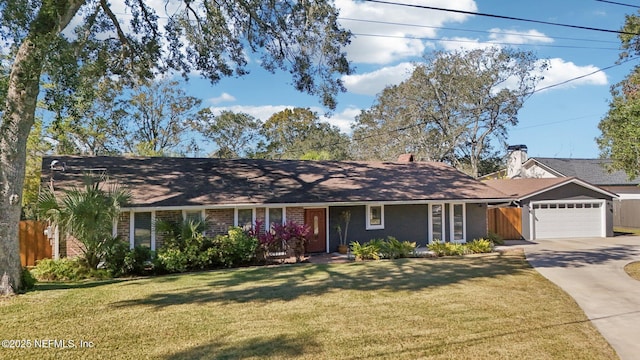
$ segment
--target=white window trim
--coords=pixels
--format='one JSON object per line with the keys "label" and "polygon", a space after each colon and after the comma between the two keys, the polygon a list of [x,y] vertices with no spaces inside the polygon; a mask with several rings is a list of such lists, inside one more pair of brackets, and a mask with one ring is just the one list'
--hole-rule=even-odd
{"label": "white window trim", "polygon": [[[384,209],[384,204],[369,204],[367,205],[366,206],[366,212],[365,216],[366,224],[366,230],[375,230],[384,229],[385,222]],[[381,224],[379,225],[372,225],[370,222],[371,218],[370,217],[370,211],[371,207],[380,207],[381,209],[381,215],[380,213],[381,220]]]}
{"label": "white window trim", "polygon": [[204,221],[206,214],[206,213],[205,209],[197,210],[189,210],[183,209],[182,212],[182,217],[183,221],[186,221],[187,216],[187,212],[194,212],[199,211],[200,213],[201,219]]}
{"label": "white window trim", "polygon": [[238,224],[238,210],[252,210],[252,226],[255,224],[256,220],[256,208],[235,208],[234,211],[234,226],[236,227],[240,226]]}
{"label": "white window trim", "polygon": [[129,237],[130,249],[133,249],[135,246],[135,213],[151,212],[151,245],[150,249],[155,252],[156,248],[156,231],[155,227],[156,221],[156,211],[130,211],[130,219],[129,223],[130,227],[129,232]]}
{"label": "white window trim", "polygon": [[[449,234],[450,242],[455,243],[466,243],[466,203],[450,203],[449,206]],[[454,239],[455,234],[454,229],[455,226],[454,221],[454,208],[457,204],[462,206],[462,221],[463,219],[462,228],[462,239]]]}
{"label": "white window trim", "polygon": [[428,243],[432,243],[434,241],[433,234],[433,206],[441,206],[442,211],[441,212],[441,227],[440,231],[442,235],[440,240],[441,242],[445,241],[446,237],[445,226],[445,203],[434,203],[429,205],[428,210]]}
{"label": "white window trim", "polygon": [[265,208],[265,229],[270,229],[271,225],[269,215],[269,210],[274,208],[281,209],[282,213],[282,224],[286,224],[286,208],[284,207],[269,207]]}

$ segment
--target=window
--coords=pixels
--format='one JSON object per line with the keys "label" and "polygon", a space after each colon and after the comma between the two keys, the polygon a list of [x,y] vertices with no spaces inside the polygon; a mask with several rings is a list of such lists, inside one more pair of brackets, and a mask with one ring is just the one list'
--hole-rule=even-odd
{"label": "window", "polygon": [[271,228],[274,224],[283,224],[284,222],[284,213],[283,208],[268,208],[267,211],[267,225],[266,223],[267,228]]}
{"label": "window", "polygon": [[384,229],[384,205],[366,205],[366,230],[380,229]]}
{"label": "window", "polygon": [[186,222],[200,222],[204,220],[203,213],[204,212],[200,210],[196,210],[192,211],[190,210],[187,210],[183,211],[183,217]]}
{"label": "window", "polygon": [[444,226],[444,204],[430,204],[429,223],[430,223],[429,234],[429,243],[436,240],[441,241],[445,241]]}
{"label": "window", "polygon": [[253,226],[255,219],[255,213],[254,209],[236,209],[236,218],[235,225],[243,228],[244,229],[249,229]]}
{"label": "window", "polygon": [[449,210],[450,208],[450,242],[466,242],[465,215],[465,208],[464,204],[451,204]]}
{"label": "window", "polygon": [[143,246],[151,248],[152,238],[152,212],[134,212],[133,231],[133,246]]}

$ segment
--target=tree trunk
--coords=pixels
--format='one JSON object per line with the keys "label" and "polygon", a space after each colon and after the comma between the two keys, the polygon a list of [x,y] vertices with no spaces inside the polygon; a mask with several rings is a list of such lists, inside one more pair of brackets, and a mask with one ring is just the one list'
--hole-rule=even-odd
{"label": "tree trunk", "polygon": [[21,210],[21,198],[24,181],[26,158],[26,141],[34,121],[36,104],[39,91],[39,80],[42,67],[42,53],[28,38],[21,46],[12,65],[4,114],[2,118],[0,137],[0,191],[1,195],[0,212],[0,275],[8,275],[8,283],[0,288],[0,294],[10,294],[21,287],[20,277],[21,269],[18,233]]}
{"label": "tree trunk", "polygon": [[21,267],[18,236],[21,207],[21,197],[24,183],[26,160],[26,145],[28,136],[34,121],[40,81],[46,52],[53,40],[69,23],[84,1],[71,0],[64,4],[60,2],[44,2],[37,16],[30,26],[29,33],[20,46],[12,64],[4,110],[0,123],[0,278],[6,279],[0,283],[0,295],[12,294],[21,288]]}

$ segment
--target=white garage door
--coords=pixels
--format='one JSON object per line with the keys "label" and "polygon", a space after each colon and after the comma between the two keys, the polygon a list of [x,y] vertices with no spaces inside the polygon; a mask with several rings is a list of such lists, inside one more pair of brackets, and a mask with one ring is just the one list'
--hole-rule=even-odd
{"label": "white garage door", "polygon": [[558,238],[589,237],[605,237],[605,201],[594,201],[556,202],[535,202],[531,204],[533,210],[531,214],[531,219],[533,231],[533,239]]}

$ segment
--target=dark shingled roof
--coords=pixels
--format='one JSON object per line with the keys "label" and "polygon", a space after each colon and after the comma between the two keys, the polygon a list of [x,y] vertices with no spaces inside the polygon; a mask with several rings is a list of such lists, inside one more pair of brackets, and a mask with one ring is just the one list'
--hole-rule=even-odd
{"label": "dark shingled roof", "polygon": [[[214,205],[318,203],[336,203],[382,201],[475,200],[492,200],[509,198],[505,194],[442,163],[428,162],[396,163],[392,162],[316,161],[244,159],[236,160],[205,158],[92,157],[65,156],[52,156],[43,158],[42,182],[53,181],[54,188],[58,189],[80,184],[86,172],[104,172],[131,190],[133,206],[151,206],[156,207]],[[55,159],[59,170],[52,170],[50,165]]]}
{"label": "dark shingled roof", "polygon": [[636,185],[640,184],[640,178],[631,181],[623,170],[619,170],[609,173],[607,168],[613,161],[606,159],[582,159],[560,158],[551,158],[533,157],[527,161],[536,161],[545,166],[555,171],[559,172],[562,176],[569,177],[576,177],[592,184],[599,185]]}

